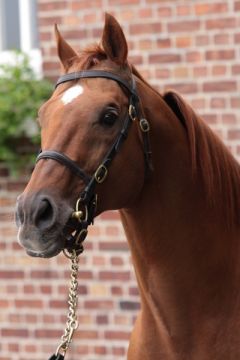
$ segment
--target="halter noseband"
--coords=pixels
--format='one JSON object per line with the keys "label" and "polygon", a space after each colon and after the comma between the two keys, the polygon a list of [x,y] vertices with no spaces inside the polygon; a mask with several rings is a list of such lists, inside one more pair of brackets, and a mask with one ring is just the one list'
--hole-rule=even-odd
{"label": "halter noseband", "polygon": [[[83,251],[82,243],[86,237],[88,226],[93,222],[97,204],[97,195],[95,192],[95,186],[104,182],[107,176],[109,167],[113,159],[117,153],[122,143],[127,137],[129,128],[134,120],[138,120],[143,136],[144,156],[146,169],[150,169],[150,161],[151,155],[148,132],[149,132],[149,124],[147,120],[141,116],[142,113],[139,98],[136,89],[135,79],[132,77],[131,85],[126,81],[116,74],[111,72],[94,70],[86,70],[63,75],[57,80],[56,87],[61,84],[66,82],[83,78],[105,78],[113,80],[124,87],[130,94],[128,115],[124,122],[123,126],[114,143],[93,175],[89,176],[85,171],[80,168],[77,163],[64,154],[56,151],[50,150],[43,151],[37,156],[36,163],[43,159],[53,159],[70,169],[74,174],[82,179],[85,185],[84,191],[82,191],[76,204],[76,208],[71,217],[76,220],[75,232],[74,233],[67,242],[66,247],[69,250],[75,249],[79,253]],[[81,210],[82,206],[84,207],[84,211]]]}

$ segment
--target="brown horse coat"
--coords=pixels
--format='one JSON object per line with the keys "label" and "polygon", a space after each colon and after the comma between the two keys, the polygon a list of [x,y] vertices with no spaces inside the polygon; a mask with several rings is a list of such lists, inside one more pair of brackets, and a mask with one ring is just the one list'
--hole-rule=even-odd
{"label": "brown horse coat", "polygon": [[[141,309],[132,333],[127,360],[235,360],[240,358],[240,232],[239,221],[240,199],[240,167],[223,144],[177,93],[169,92],[160,96],[127,61],[127,44],[121,28],[114,18],[107,14],[102,39],[102,46],[90,48],[78,55],[56,31],[58,52],[65,73],[83,69],[102,69],[114,72],[128,81],[134,73],[143,112],[151,125],[150,136],[153,170],[145,175],[142,138],[137,122],[133,123],[128,137],[111,165],[107,180],[97,188],[99,200],[97,214],[109,209],[120,209],[122,221],[130,247],[141,297]],[[42,129],[42,148],[61,151],[77,162],[88,174],[92,174],[113,142],[120,128],[128,107],[128,96],[116,82],[106,79],[86,79],[60,85],[46,104],[41,108],[39,116]],[[26,189],[18,201],[19,240],[25,248],[35,254],[56,255],[64,246],[64,231],[83,183],[73,176],[67,168],[52,160],[38,162]],[[110,107],[114,108],[120,120],[111,126],[106,126],[101,121],[103,110]],[[64,93],[77,84],[83,88],[74,95],[68,94],[68,102],[64,103]]]}

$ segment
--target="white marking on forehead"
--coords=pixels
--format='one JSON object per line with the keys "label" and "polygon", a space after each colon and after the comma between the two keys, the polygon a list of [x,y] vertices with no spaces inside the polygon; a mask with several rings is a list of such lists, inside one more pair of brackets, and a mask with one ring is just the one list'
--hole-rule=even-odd
{"label": "white marking on forehead", "polygon": [[65,105],[71,102],[77,97],[82,94],[84,89],[83,88],[82,86],[78,84],[66,90],[63,95],[61,99],[61,100],[63,103]]}

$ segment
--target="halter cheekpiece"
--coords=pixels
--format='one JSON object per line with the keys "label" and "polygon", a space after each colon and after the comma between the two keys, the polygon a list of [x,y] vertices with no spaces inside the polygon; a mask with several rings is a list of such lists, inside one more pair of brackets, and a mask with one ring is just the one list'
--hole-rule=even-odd
{"label": "halter cheekpiece", "polygon": [[143,142],[145,165],[147,171],[150,167],[151,154],[149,140],[149,122],[143,117],[139,98],[137,93],[135,80],[133,76],[130,84],[115,73],[106,71],[92,70],[87,70],[66,74],[62,76],[57,80],[56,87],[61,84],[70,81],[78,80],[84,78],[104,78],[116,81],[120,85],[124,87],[130,94],[129,103],[128,114],[125,120],[122,128],[113,144],[101,163],[99,165],[94,174],[90,176],[65,154],[52,150],[47,150],[40,152],[35,162],[45,159],[52,159],[67,167],[72,173],[80,178],[84,182],[85,186],[76,203],[75,211],[73,212],[72,217],[75,221],[76,225],[74,225],[75,230],[71,236],[67,241],[65,246],[68,251],[74,250],[78,253],[83,252],[83,247],[82,243],[87,235],[87,228],[93,222],[97,205],[97,195],[95,191],[96,185],[103,183],[107,176],[109,167],[124,140],[127,138],[129,129],[133,121],[138,120],[143,137]]}

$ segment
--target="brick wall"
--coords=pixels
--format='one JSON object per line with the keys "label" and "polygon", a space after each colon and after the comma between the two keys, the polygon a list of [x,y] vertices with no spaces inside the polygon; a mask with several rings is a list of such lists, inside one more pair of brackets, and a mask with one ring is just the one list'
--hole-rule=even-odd
{"label": "brick wall", "polygon": [[[128,40],[131,60],[148,80],[161,91],[171,87],[178,90],[203,117],[231,149],[236,157],[240,157],[240,1],[210,0],[84,0],[72,1],[48,0],[39,0],[39,25],[41,45],[43,53],[43,66],[45,75],[55,79],[59,73],[53,33],[53,23],[57,22],[65,38],[77,49],[99,39],[103,22],[103,11],[108,11],[115,15],[122,24]],[[9,177],[3,167],[0,173],[0,336],[0,360],[38,360],[46,358],[55,348],[64,327],[66,309],[67,285],[69,280],[68,263],[62,255],[50,260],[33,259],[26,256],[23,250],[16,244],[16,232],[13,222],[13,210],[16,196],[23,189],[26,179],[16,180]],[[86,360],[115,359],[121,360],[126,359],[126,350],[130,331],[139,306],[136,284],[126,241],[116,212],[109,212],[101,216],[92,228],[86,244],[86,251],[80,260],[79,319],[80,325],[68,358]]]}

